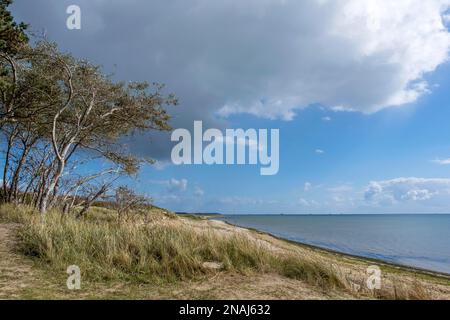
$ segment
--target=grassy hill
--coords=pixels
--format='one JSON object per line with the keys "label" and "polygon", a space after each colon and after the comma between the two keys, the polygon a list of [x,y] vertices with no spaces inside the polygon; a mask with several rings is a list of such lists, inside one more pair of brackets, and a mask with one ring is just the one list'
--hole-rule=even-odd
{"label": "grassy hill", "polygon": [[[78,298],[197,299],[202,298],[235,299],[365,299],[382,298],[411,299],[450,298],[450,280],[437,275],[421,273],[385,264],[381,265],[383,272],[383,286],[381,290],[370,291],[366,287],[366,269],[372,262],[295,244],[251,230],[231,226],[223,222],[177,215],[161,208],[149,208],[145,215],[132,215],[120,219],[112,209],[95,207],[90,210],[86,217],[79,219],[53,211],[44,216],[25,206],[2,205],[0,209],[0,259],[9,263],[0,266],[0,298]],[[66,288],[67,268],[70,264],[81,267],[82,290],[71,291]],[[18,280],[15,270],[27,270]]]}

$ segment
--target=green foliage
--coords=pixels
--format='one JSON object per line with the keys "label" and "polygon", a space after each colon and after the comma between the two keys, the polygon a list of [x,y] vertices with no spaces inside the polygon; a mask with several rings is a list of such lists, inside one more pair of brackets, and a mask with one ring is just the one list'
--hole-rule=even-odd
{"label": "green foliage", "polygon": [[28,40],[27,34],[26,36],[25,31],[27,29],[27,25],[23,23],[17,24],[8,9],[8,7],[12,2],[12,0],[0,0],[0,52],[11,54],[17,53],[19,47],[26,43]]}
{"label": "green foliage", "polygon": [[[18,190],[18,185],[24,185],[26,192],[31,192],[32,203],[43,212],[56,203],[55,196],[64,199],[66,208],[70,208],[77,195],[57,194],[62,188],[70,193],[82,189],[86,206],[105,194],[111,183],[107,182],[102,185],[99,181],[105,174],[91,175],[97,178],[87,179],[65,176],[68,167],[77,167],[75,161],[87,163],[87,159],[101,159],[112,168],[108,172],[111,181],[121,175],[136,176],[143,164],[151,162],[151,159],[135,155],[123,143],[123,138],[141,132],[170,130],[169,117],[165,107],[178,104],[175,96],[162,93],[163,86],[155,83],[151,85],[146,82],[116,83],[112,77],[104,74],[100,67],[66,53],[61,53],[56,44],[43,40],[29,46],[21,46],[16,56],[2,55],[0,61],[3,74],[0,78],[0,131],[5,137],[6,155],[3,180],[3,199],[7,202],[19,202],[18,196],[22,190]],[[63,184],[61,178],[66,178]]]}
{"label": "green foliage", "polygon": [[120,218],[125,218],[132,214],[144,214],[147,212],[151,199],[141,195],[136,194],[134,191],[125,186],[121,186],[116,189],[115,194],[115,208]]}

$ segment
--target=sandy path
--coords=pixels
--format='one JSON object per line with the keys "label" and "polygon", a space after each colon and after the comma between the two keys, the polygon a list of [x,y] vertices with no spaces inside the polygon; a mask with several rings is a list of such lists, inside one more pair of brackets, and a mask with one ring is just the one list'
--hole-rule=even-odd
{"label": "sandy path", "polygon": [[16,240],[14,235],[18,225],[10,223],[0,224],[0,299],[13,299],[18,297],[17,294],[27,289],[28,287],[35,286],[37,281],[32,269],[31,263],[25,258],[18,253],[15,252],[16,248]]}

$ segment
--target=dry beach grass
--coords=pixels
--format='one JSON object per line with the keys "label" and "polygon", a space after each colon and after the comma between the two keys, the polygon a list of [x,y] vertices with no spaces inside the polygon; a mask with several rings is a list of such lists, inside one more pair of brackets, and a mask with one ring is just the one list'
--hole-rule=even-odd
{"label": "dry beach grass", "polygon": [[[254,231],[229,225],[221,221],[180,217],[161,209],[151,209],[146,216],[134,216],[126,220],[120,220],[108,209],[94,208],[85,219],[78,220],[71,216],[64,216],[55,211],[42,216],[27,207],[17,207],[8,205],[0,208],[1,225],[0,234],[6,241],[2,241],[0,253],[2,261],[13,261],[13,265],[0,264],[0,298],[87,298],[190,299],[359,299],[387,298],[392,299],[411,299],[450,298],[449,280],[435,275],[422,274],[388,265],[382,265],[383,275],[383,289],[374,291],[365,289],[366,269],[372,262],[295,244]],[[66,268],[70,265],[78,265],[82,271],[82,290],[75,292],[67,290],[65,283],[67,277]],[[17,288],[11,276],[13,267],[27,269],[33,277],[24,277],[22,288]]]}

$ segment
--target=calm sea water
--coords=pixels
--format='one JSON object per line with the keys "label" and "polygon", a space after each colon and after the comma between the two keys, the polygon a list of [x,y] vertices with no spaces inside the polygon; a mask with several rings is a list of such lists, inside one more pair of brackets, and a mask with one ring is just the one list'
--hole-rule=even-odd
{"label": "calm sea water", "polygon": [[359,256],[379,259],[389,262],[441,272],[450,273],[450,215],[341,215],[337,216],[325,215],[315,216],[291,215],[234,215],[225,217],[221,219],[236,225],[257,229],[287,239],[341,252]]}

